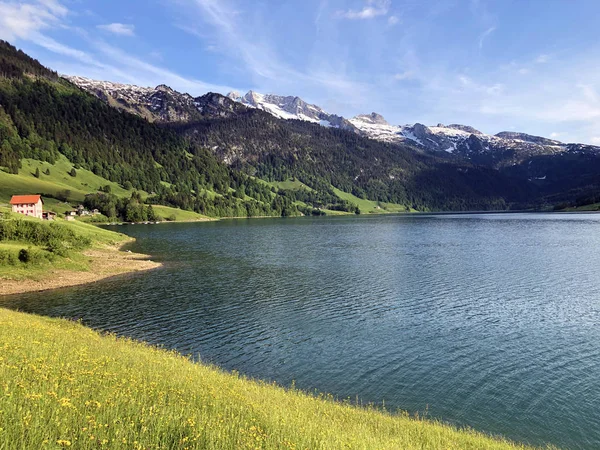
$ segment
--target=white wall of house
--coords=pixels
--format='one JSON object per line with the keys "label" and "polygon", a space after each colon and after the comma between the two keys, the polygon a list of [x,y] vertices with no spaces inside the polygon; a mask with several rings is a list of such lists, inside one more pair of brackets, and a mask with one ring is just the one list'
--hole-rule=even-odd
{"label": "white wall of house", "polygon": [[36,203],[30,203],[18,204],[12,205],[12,211],[18,213],[39,218],[42,219],[43,205],[41,199]]}

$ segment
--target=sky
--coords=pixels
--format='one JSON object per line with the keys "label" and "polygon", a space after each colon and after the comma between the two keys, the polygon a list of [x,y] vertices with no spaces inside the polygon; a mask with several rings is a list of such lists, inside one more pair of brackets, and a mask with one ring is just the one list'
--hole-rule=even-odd
{"label": "sky", "polygon": [[457,123],[471,125],[491,135],[501,131],[519,131],[569,142],[600,144],[600,41],[597,22],[600,12],[599,0],[153,0],[0,0],[0,36],[60,73],[145,86],[164,84],[197,97],[209,91],[224,93],[235,90],[298,96],[329,111],[349,118],[359,114],[378,112],[395,125],[419,122],[429,125]]}

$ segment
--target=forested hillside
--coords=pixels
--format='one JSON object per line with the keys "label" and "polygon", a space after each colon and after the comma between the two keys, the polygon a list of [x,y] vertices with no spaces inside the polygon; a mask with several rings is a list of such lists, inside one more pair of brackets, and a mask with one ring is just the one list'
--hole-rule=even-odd
{"label": "forested hillside", "polygon": [[[262,111],[247,108],[217,94],[208,94],[188,103],[198,105],[201,118],[193,121],[156,125],[143,118],[116,108],[64,80],[9,44],[0,42],[0,166],[12,174],[18,171],[22,158],[31,158],[52,163],[62,154],[78,168],[86,169],[125,188],[143,191],[149,194],[148,202],[175,206],[213,216],[291,215],[317,213],[313,208],[361,212],[351,201],[341,199],[334,193],[336,188],[362,199],[392,203],[419,210],[472,210],[503,209],[528,205],[536,196],[536,185],[473,164],[421,153],[408,145],[395,145],[371,140],[350,132],[299,121],[278,119]],[[88,202],[106,211],[119,211],[119,198],[92,186]],[[309,188],[285,190],[273,188],[268,182],[285,181],[291,178],[298,180]],[[171,100],[178,94],[164,87]]]}
{"label": "forested hillside", "polygon": [[[0,166],[15,174],[22,158],[31,158],[53,163],[62,153],[77,167],[85,168],[111,181],[150,193],[155,201],[215,216],[277,215],[299,213],[286,197],[274,195],[268,187],[221,163],[208,151],[171,130],[153,125],[134,115],[119,112],[64,80],[60,80],[33,60],[6,43],[0,43],[0,73],[5,74],[0,80]],[[112,200],[106,195],[106,201]]]}
{"label": "forested hillside", "polygon": [[494,170],[478,167],[471,164],[420,153],[415,149],[405,145],[395,145],[364,138],[352,132],[296,120],[280,120],[263,111],[251,109],[245,114],[229,118],[175,126],[180,131],[188,135],[205,147],[213,149],[221,160],[225,160],[233,167],[267,180],[283,180],[293,176],[319,192],[331,185],[362,198],[408,205],[419,210],[443,210],[506,209],[511,203],[523,204],[534,195],[533,189],[525,182],[505,176]]}

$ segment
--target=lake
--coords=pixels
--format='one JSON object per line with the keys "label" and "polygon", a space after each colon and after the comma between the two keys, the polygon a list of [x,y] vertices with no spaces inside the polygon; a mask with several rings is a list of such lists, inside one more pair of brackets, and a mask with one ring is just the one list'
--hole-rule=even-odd
{"label": "lake", "polygon": [[150,254],[166,268],[138,275],[115,278],[92,285],[2,299],[0,305],[45,315],[81,318],[85,325],[161,345],[247,375],[313,391],[332,393],[339,398],[381,405],[392,411],[400,409],[533,444],[549,443],[568,448],[600,448],[600,214],[484,214],[480,215],[424,215],[235,220],[205,223],[145,225],[111,227],[139,239],[130,250]]}

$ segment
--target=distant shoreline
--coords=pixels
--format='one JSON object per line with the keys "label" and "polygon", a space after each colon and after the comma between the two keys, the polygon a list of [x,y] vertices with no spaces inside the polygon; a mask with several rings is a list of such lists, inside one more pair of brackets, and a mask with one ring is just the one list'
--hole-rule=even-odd
{"label": "distant shoreline", "polygon": [[67,287],[89,284],[119,275],[156,269],[162,267],[162,264],[151,260],[149,255],[128,252],[122,250],[122,246],[133,241],[131,240],[122,245],[106,247],[101,249],[95,248],[84,251],[83,254],[90,259],[90,267],[88,271],[49,270],[42,279],[25,279],[21,280],[1,279],[0,288],[0,296],[13,295],[36,292],[42,292]]}

